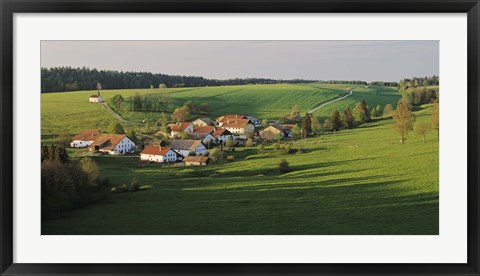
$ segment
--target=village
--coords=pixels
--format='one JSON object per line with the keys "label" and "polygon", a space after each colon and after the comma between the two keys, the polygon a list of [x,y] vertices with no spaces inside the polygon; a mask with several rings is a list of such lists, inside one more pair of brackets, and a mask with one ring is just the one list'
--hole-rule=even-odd
{"label": "village", "polygon": [[[70,148],[87,148],[93,153],[112,155],[139,155],[139,163],[164,163],[191,166],[192,165],[208,165],[211,160],[209,156],[210,150],[217,148],[221,150],[231,150],[238,146],[245,146],[247,139],[261,139],[265,140],[282,139],[293,139],[292,130],[296,124],[270,123],[266,125],[253,116],[237,114],[226,114],[213,120],[207,117],[198,118],[194,120],[169,124],[167,133],[159,131],[157,134],[162,137],[167,137],[168,145],[163,141],[156,143],[150,142],[137,144],[125,134],[113,134],[103,133],[98,129],[87,129],[74,136],[70,144]],[[99,103],[103,102],[99,94],[90,96],[90,102]]]}

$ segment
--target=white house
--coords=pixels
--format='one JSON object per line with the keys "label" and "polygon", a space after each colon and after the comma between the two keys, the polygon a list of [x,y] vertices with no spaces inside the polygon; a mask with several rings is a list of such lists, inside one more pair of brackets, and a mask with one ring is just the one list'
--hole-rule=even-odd
{"label": "white house", "polygon": [[174,151],[168,147],[154,146],[147,146],[140,154],[142,162],[143,161],[147,161],[164,163],[169,162],[176,162],[178,158],[178,154]]}
{"label": "white house", "polygon": [[135,143],[129,139],[126,135],[122,134],[102,134],[97,137],[97,139],[89,146],[90,150],[93,150],[106,153],[113,155],[125,154],[131,152],[136,149]]}
{"label": "white house", "polygon": [[228,120],[221,125],[221,126],[229,131],[233,134],[242,135],[246,134],[248,132],[253,132],[254,130],[254,125],[247,119],[237,119],[235,120]]}
{"label": "white house", "polygon": [[173,140],[170,145],[170,148],[174,150],[183,156],[186,157],[192,154],[194,154],[197,156],[201,155],[205,155],[207,153],[206,148],[206,146],[199,140]]}
{"label": "white house", "polygon": [[73,137],[73,141],[70,144],[71,147],[78,148],[87,147],[91,145],[97,138],[98,135],[100,135],[100,131],[97,129],[93,129],[91,130],[85,130],[78,134]]}
{"label": "white house", "polygon": [[91,95],[89,99],[89,102],[92,103],[101,103],[102,101],[102,96],[101,98],[100,93],[98,90],[97,95]]}
{"label": "white house", "polygon": [[222,143],[224,144],[230,137],[233,141],[235,138],[232,133],[228,130],[224,128],[219,128],[215,130],[212,135],[216,138],[218,143]]}

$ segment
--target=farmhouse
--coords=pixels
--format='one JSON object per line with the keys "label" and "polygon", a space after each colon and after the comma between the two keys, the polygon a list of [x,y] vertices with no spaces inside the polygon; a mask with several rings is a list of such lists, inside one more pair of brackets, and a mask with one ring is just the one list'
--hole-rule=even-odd
{"label": "farmhouse", "polygon": [[205,118],[199,118],[193,121],[192,124],[195,126],[213,126],[215,122],[209,118],[203,117]]}
{"label": "farmhouse", "polygon": [[142,161],[161,162],[159,163],[175,162],[179,159],[179,154],[168,147],[154,146],[148,146],[140,153],[141,159]]}
{"label": "farmhouse", "polygon": [[235,138],[232,133],[228,130],[224,128],[219,128],[215,130],[212,135],[217,139],[218,143],[222,143],[223,145],[230,137],[233,141]]}
{"label": "farmhouse", "polygon": [[184,161],[186,166],[195,165],[199,166],[202,165],[208,165],[209,161],[210,161],[209,157],[205,156],[188,156],[184,158]]}
{"label": "farmhouse", "polygon": [[243,135],[247,133],[248,132],[253,132],[254,130],[254,125],[247,119],[237,119],[233,120],[227,119],[227,121],[221,125],[221,126],[229,131],[233,134]]}
{"label": "farmhouse", "polygon": [[245,115],[234,114],[234,115],[229,114],[227,115],[226,115],[216,118],[216,121],[219,126],[221,126],[225,123],[229,122],[231,120],[248,119]]}
{"label": "farmhouse", "polygon": [[212,145],[217,143],[217,141],[215,137],[212,134],[208,133],[202,133],[192,132],[187,134],[191,140],[201,140],[201,142],[205,145]]}
{"label": "farmhouse", "polygon": [[291,138],[292,136],[292,130],[295,125],[287,124],[273,124],[260,131],[259,135],[262,139],[271,140],[275,139],[276,135],[280,135],[283,138]]}
{"label": "farmhouse", "polygon": [[126,135],[122,134],[100,134],[94,142],[88,147],[92,150],[107,153],[112,155],[116,155],[128,153],[135,149],[135,143],[129,139]]}
{"label": "farmhouse", "polygon": [[170,145],[170,148],[181,154],[182,156],[186,157],[192,154],[199,155],[205,155],[206,153],[206,148],[202,141],[198,140],[180,140],[176,139],[178,140],[173,140]]}
{"label": "farmhouse", "polygon": [[170,135],[173,139],[174,138],[178,136],[183,132],[187,133],[193,131],[193,124],[189,122],[178,122],[180,123],[170,124],[167,126],[171,129]]}
{"label": "farmhouse", "polygon": [[100,92],[97,92],[97,95],[91,95],[89,99],[89,102],[92,103],[101,103],[102,101],[102,97],[100,96]]}
{"label": "farmhouse", "polygon": [[90,130],[85,130],[73,137],[73,141],[70,144],[70,146],[76,148],[87,147],[93,143],[96,139],[99,134],[100,136],[100,131],[97,129],[94,129]]}

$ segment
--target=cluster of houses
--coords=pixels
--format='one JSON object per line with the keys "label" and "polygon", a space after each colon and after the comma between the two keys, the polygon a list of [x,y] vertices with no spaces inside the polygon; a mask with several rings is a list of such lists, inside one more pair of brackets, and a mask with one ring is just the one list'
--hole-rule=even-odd
{"label": "cluster of houses", "polygon": [[[256,133],[255,130],[261,128],[261,122],[257,119],[251,116],[234,114],[221,116],[214,121],[209,118],[199,118],[191,122],[180,122],[169,125],[170,133],[160,133],[160,134],[169,136],[172,140],[169,146],[145,146],[140,153],[140,160],[147,162],[172,163],[181,161],[188,165],[207,165],[209,161],[207,149],[216,146],[223,146],[230,140],[237,145],[246,139],[248,134],[254,134],[261,138],[271,140],[279,136],[283,138],[288,138],[292,136],[292,129],[294,125],[279,124],[273,123]],[[93,130],[85,130],[74,137],[70,146],[76,148],[83,148],[87,147],[91,150],[97,152],[114,155],[119,155],[136,152],[137,148],[136,144],[124,134],[102,134],[98,129]]]}

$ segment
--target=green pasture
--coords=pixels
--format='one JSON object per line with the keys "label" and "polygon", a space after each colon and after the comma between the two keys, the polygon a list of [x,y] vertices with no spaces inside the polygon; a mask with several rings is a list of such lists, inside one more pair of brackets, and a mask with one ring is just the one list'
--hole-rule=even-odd
{"label": "green pasture", "polygon": [[[288,84],[254,85],[186,88],[111,90],[102,90],[101,94],[105,102],[115,95],[120,94],[128,101],[136,92],[141,95],[154,94],[169,94],[172,106],[179,107],[189,100],[193,100],[196,104],[209,103],[209,113],[204,115],[192,114],[191,118],[204,116],[215,118],[224,114],[248,114],[260,119],[278,120],[282,115],[290,112],[293,105],[298,104],[304,113],[325,102],[346,94],[354,85],[338,84],[314,84]],[[88,97],[97,91],[78,91],[76,92],[48,93],[41,95],[41,106],[42,142],[49,142],[62,133],[68,133],[73,135],[85,129],[99,128],[105,131],[111,122],[117,120],[100,104],[88,103]],[[357,86],[352,96],[323,108],[314,113],[323,120],[329,116],[334,109],[342,110],[347,107],[353,108],[361,99],[365,99],[370,107],[392,103],[394,107],[400,97],[395,88],[383,87],[369,87]],[[117,111],[122,118],[139,124],[144,120],[154,122],[160,118],[159,112],[133,112],[125,110]],[[141,131],[142,126],[121,122],[126,129],[135,129]]]}
{"label": "green pasture", "polygon": [[[135,178],[142,185],[153,185],[150,190],[111,195],[98,203],[66,213],[60,218],[42,223],[42,234],[173,234],[274,234],[357,235],[375,234],[382,235],[437,235],[439,230],[439,150],[436,132],[429,131],[426,144],[412,132],[404,145],[399,143],[399,138],[392,128],[392,119],[382,119],[355,128],[293,142],[293,149],[303,148],[303,153],[287,154],[268,145],[266,153],[258,154],[255,148],[240,148],[229,154],[237,158],[234,162],[201,167],[181,167],[153,165],[144,167],[138,165],[138,157],[93,157],[100,167],[102,177],[109,177],[111,185],[129,184]],[[226,93],[236,87],[202,88],[197,90],[210,90],[213,98],[219,97],[233,104],[222,110],[220,103],[214,105],[220,113],[248,113],[263,118],[288,110],[294,100],[305,109],[315,105],[307,100],[316,90],[311,85],[278,85],[247,88],[242,92]],[[73,131],[102,120],[110,121],[107,113],[95,105],[82,105],[83,109],[91,111],[90,115],[69,127]],[[67,101],[70,96],[80,102],[92,92],[43,94],[43,102],[55,99]],[[390,100],[379,99],[376,103],[396,103],[397,96],[392,92],[379,89],[380,94],[371,96],[371,100],[385,97]],[[278,173],[277,164],[283,157],[289,162],[291,171],[285,174]],[[68,123],[64,121],[51,125],[42,125],[44,133],[52,133]],[[416,112],[417,121],[430,120],[428,105]],[[347,86],[337,90],[327,88],[322,99],[337,96]],[[75,112],[81,113],[80,107],[71,110],[60,105],[65,110],[63,118],[70,120]],[[178,97],[183,93],[190,96],[181,99],[189,99],[195,92],[191,90],[177,93]],[[370,89],[361,88],[357,94],[367,97]],[[262,93],[270,100],[250,99]],[[297,96],[290,97],[278,87],[283,87]],[[49,111],[50,116],[61,116],[59,111]],[[52,123],[52,118],[42,118],[42,122]],[[266,110],[260,110],[259,105],[266,105]],[[241,106],[235,110],[235,101]],[[116,93],[104,91],[110,96]]]}

